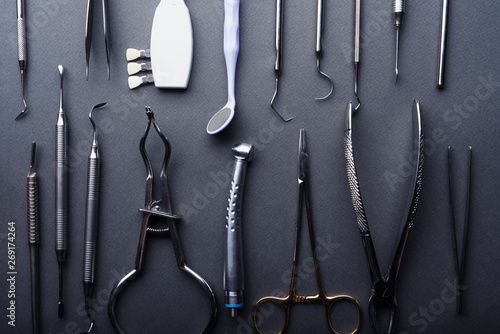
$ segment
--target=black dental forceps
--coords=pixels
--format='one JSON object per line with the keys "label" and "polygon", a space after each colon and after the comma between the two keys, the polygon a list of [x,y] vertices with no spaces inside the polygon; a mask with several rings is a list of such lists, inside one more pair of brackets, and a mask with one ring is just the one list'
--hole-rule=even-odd
{"label": "black dental forceps", "polygon": [[392,262],[387,272],[384,276],[381,275],[362,200],[354,159],[352,143],[352,117],[353,111],[352,102],[348,102],[346,114],[346,128],[344,136],[344,145],[347,173],[351,194],[352,201],[356,215],[358,227],[360,231],[366,256],[368,263],[372,285],[372,291],[369,303],[369,311],[370,323],[376,332],[378,332],[377,314],[377,309],[385,305],[390,311],[390,315],[389,328],[384,332],[389,334],[394,333],[397,307],[396,294],[397,282],[397,278],[404,250],[409,232],[414,222],[422,184],[422,175],[424,160],[424,137],[422,133],[420,110],[419,101],[414,102],[413,112],[416,117],[417,146],[415,153],[417,154],[416,169],[412,177],[412,181],[406,207],[401,236],[394,254]]}
{"label": "black dental forceps", "polygon": [[[85,38],[86,60],[86,80],[88,80],[89,72],[89,63],[92,41],[93,28],[94,6],[94,0],[88,0],[87,8],[86,23]],[[109,17],[108,0],[102,0],[103,31],[104,37],[106,56],[108,76],[108,81],[110,78],[110,50]]]}
{"label": "black dental forceps", "polygon": [[[261,334],[262,333],[257,324],[257,313],[260,306],[265,303],[273,303],[279,305],[284,312],[284,322],[280,334],[286,331],[289,319],[290,308],[294,303],[316,304],[318,303],[323,305],[326,319],[329,327],[333,333],[337,333],[332,324],[330,318],[330,313],[332,306],[338,302],[345,301],[353,303],[357,310],[357,323],[355,329],[350,333],[352,334],[357,332],[359,328],[361,319],[360,306],[357,300],[350,296],[346,295],[326,296],[324,291],[319,269],[319,264],[317,258],[309,191],[308,162],[308,156],[306,148],[306,138],[304,129],[300,129],[299,142],[299,174],[298,178],[299,192],[298,210],[294,254],[289,292],[287,297],[278,297],[270,296],[264,297],[257,301],[253,309],[253,319],[256,330]],[[303,204],[305,202],[310,242],[318,291],[316,295],[312,296],[300,296],[296,294],[297,267],[300,242],[300,235],[302,220]]]}
{"label": "black dental forceps", "polygon": [[[200,284],[206,293],[210,301],[211,309],[211,315],[208,323],[201,333],[208,333],[213,325],[215,321],[217,310],[215,296],[212,289],[204,279],[186,265],[183,251],[179,237],[176,228],[175,221],[181,218],[173,213],[171,199],[169,192],[168,185],[167,169],[171,151],[170,143],[161,130],[155,119],[150,107],[146,107],[146,113],[148,117],[148,123],[144,134],[140,142],[140,151],[147,170],[146,185],[145,208],[140,210],[143,214],[142,225],[137,254],[135,268],[118,282],[114,287],[110,295],[108,306],[108,316],[116,332],[122,334],[126,333],[123,328],[119,325],[116,315],[116,302],[121,292],[136,278],[140,275],[144,262],[144,254],[147,234],[166,235],[171,237],[172,242],[176,259],[179,269],[191,276]],[[162,168],[160,174],[161,197],[158,201],[153,199],[153,169],[145,148],[146,140],[150,129],[152,124],[163,142],[165,149],[165,153]],[[150,226],[151,221],[153,217],[164,220],[167,224],[167,228],[154,228]]]}

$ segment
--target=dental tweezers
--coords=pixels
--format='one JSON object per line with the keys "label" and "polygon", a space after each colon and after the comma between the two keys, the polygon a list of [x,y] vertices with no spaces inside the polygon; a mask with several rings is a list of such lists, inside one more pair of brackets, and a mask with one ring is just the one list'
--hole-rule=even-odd
{"label": "dental tweezers", "polygon": [[462,235],[462,248],[459,256],[454,209],[453,200],[452,181],[451,156],[452,149],[451,145],[448,149],[448,182],[450,218],[452,234],[453,247],[455,270],[457,282],[455,294],[456,296],[456,313],[459,314],[462,312],[462,305],[463,283],[465,272],[466,254],[466,250],[468,235],[470,215],[470,206],[472,171],[472,147],[469,146],[469,155],[467,177],[466,182],[466,193],[464,213],[464,219]]}
{"label": "dental tweezers", "polygon": [[[88,80],[89,72],[89,63],[92,41],[93,26],[94,8],[94,0],[88,0],[87,12],[86,21],[85,42],[86,56],[86,80]],[[107,63],[108,81],[110,78],[110,47],[109,24],[109,13],[108,0],[101,0],[102,2],[103,29],[106,55]]]}

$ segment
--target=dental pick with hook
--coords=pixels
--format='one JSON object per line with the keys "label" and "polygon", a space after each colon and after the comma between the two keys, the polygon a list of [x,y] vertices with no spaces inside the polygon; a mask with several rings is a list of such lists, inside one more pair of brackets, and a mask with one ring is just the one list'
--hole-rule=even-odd
{"label": "dental pick with hook", "polygon": [[101,163],[99,149],[97,127],[92,117],[94,110],[104,106],[106,102],[95,105],[89,113],[89,118],[93,128],[93,137],[92,144],[88,160],[87,189],[85,226],[84,247],[84,255],[83,282],[85,301],[85,310],[90,323],[90,328],[85,332],[81,334],[90,333],[94,326],[94,314],[96,313],[91,311],[91,305],[95,278],[97,243],[97,232],[99,217],[99,200]]}
{"label": "dental pick with hook", "polygon": [[322,54],[322,35],[324,16],[324,5],[323,0],[318,0],[317,5],[318,5],[317,14],[317,24],[316,45],[317,67],[317,72],[330,82],[330,90],[328,94],[323,97],[317,98],[315,99],[323,101],[329,98],[333,92],[334,88],[333,82],[329,76],[320,69],[320,61]]}
{"label": "dental pick with hook", "polygon": [[18,120],[26,114],[27,110],[27,104],[25,98],[25,76],[27,61],[26,33],[25,16],[25,7],[24,0],[17,0],[17,15],[18,37],[18,59],[20,68],[21,78],[22,92],[22,96],[24,108],[20,113],[14,120]]}
{"label": "dental pick with hook", "polygon": [[361,9],[361,0],[356,0],[355,5],[355,27],[354,50],[354,91],[356,99],[358,103],[354,110],[354,112],[358,110],[361,104],[358,94],[359,65],[360,59],[360,31]]}
{"label": "dental pick with hook", "polygon": [[279,82],[279,78],[281,73],[282,51],[282,41],[283,19],[283,0],[276,0],[276,17],[275,44],[275,48],[276,56],[274,68],[275,76],[275,90],[273,95],[271,101],[270,105],[273,111],[285,122],[292,120],[292,117],[288,118],[284,118],[277,110],[274,106],[274,103],[278,93]]}

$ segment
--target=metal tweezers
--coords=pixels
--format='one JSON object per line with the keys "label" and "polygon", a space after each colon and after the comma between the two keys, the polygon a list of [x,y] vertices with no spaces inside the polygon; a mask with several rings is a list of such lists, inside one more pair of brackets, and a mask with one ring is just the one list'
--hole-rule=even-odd
{"label": "metal tweezers", "polygon": [[[87,12],[86,23],[85,42],[86,54],[86,78],[88,81],[89,71],[89,64],[90,54],[92,42],[93,26],[94,6],[94,0],[88,0]],[[107,63],[108,81],[110,78],[110,52],[109,23],[109,19],[108,0],[101,0],[102,2],[103,29],[105,46]]]}
{"label": "metal tweezers", "polygon": [[417,138],[415,152],[417,152],[416,169],[412,176],[410,191],[408,196],[400,238],[394,253],[390,267],[384,276],[381,275],[362,199],[354,160],[352,140],[352,117],[353,111],[352,102],[348,103],[346,114],[346,128],[344,136],[344,145],[346,164],[352,202],[355,210],[358,226],[361,236],[369,268],[372,285],[372,290],[369,302],[369,316],[371,325],[378,333],[377,310],[383,306],[390,311],[389,328],[383,332],[390,334],[394,333],[397,307],[396,295],[397,279],[405,246],[409,232],[415,220],[422,182],[422,174],[424,162],[424,138],[422,131],[419,102],[415,101],[413,111],[416,116],[416,130]]}
{"label": "metal tweezers", "polygon": [[[110,295],[108,306],[108,316],[116,332],[122,334],[126,333],[123,328],[119,325],[116,313],[116,302],[121,292],[136,278],[140,275],[144,262],[144,255],[147,235],[150,234],[171,236],[172,242],[177,264],[180,270],[188,274],[202,286],[210,302],[211,312],[208,323],[201,333],[208,333],[213,325],[215,321],[217,311],[216,302],[213,290],[203,278],[186,265],[182,246],[177,232],[175,222],[181,218],[173,213],[170,194],[169,193],[167,171],[171,150],[169,141],[161,131],[150,108],[146,106],[146,113],[148,117],[148,123],[144,134],[140,142],[140,151],[147,170],[146,185],[145,208],[140,210],[143,214],[142,226],[140,235],[135,268],[117,283],[114,287]],[[161,194],[160,200],[153,200],[153,169],[145,148],[147,136],[151,127],[151,123],[163,142],[165,149],[165,154],[162,167],[160,174]],[[167,228],[153,228],[150,224],[153,217],[159,220],[164,220],[167,224]]]}

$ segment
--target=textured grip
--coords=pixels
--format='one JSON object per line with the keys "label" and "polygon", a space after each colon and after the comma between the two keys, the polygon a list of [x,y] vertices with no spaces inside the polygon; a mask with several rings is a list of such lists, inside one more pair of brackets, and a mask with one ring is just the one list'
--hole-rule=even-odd
{"label": "textured grip", "polygon": [[67,152],[67,130],[66,125],[58,125],[56,128],[56,204],[56,229],[55,233],[56,247],[57,251],[67,249],[67,228],[68,188]]}
{"label": "textured grip", "polygon": [[28,242],[30,245],[35,244],[39,244],[40,240],[39,211],[39,187],[38,178],[35,176],[29,176],[27,183],[27,205],[28,227]]}
{"label": "textured grip", "polygon": [[96,248],[97,227],[99,210],[100,171],[100,159],[96,156],[89,158],[88,165],[87,192],[86,214],[84,247],[83,270],[83,283],[94,283],[95,268]]}
{"label": "textured grip", "polygon": [[83,267],[84,265],[83,274],[83,282],[86,283],[94,283],[95,265],[96,247],[96,243],[94,242],[85,242],[84,245],[84,258]]}
{"label": "textured grip", "polygon": [[415,218],[420,197],[421,187],[422,189],[422,183],[423,169],[425,157],[425,145],[424,136],[420,134],[419,143],[418,168],[417,170],[415,188],[413,197],[411,210],[409,216],[407,224],[409,230],[413,225]]}
{"label": "textured grip", "polygon": [[394,13],[404,13],[405,11],[405,0],[395,0],[394,3]]}
{"label": "textured grip", "polygon": [[24,18],[18,18],[17,20],[18,32],[18,59],[20,62],[26,60],[26,28]]}
{"label": "textured grip", "polygon": [[348,179],[351,193],[351,198],[352,202],[356,215],[358,227],[361,233],[368,233],[369,229],[365,213],[363,204],[358,180],[355,166],[354,159],[352,143],[350,136],[350,131],[346,131],[344,137],[344,148],[346,164],[347,172]]}

